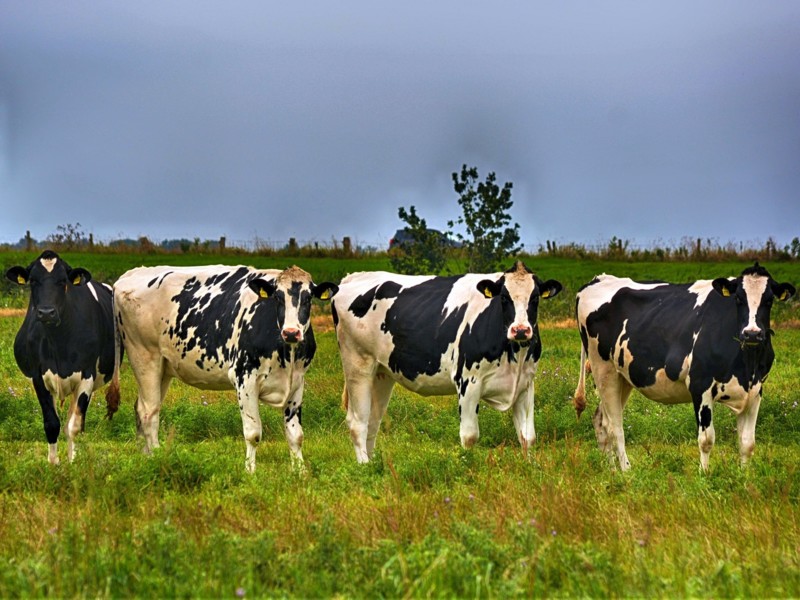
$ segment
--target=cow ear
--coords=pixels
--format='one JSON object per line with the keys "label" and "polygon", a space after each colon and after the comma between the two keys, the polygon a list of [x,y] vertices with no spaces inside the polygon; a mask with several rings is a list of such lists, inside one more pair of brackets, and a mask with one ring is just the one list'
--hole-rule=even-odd
{"label": "cow ear", "polygon": [[15,266],[10,268],[6,271],[6,277],[11,281],[20,285],[25,285],[28,281],[28,271],[23,267],[19,266]]}
{"label": "cow ear", "polygon": [[788,283],[782,283],[773,285],[773,292],[776,298],[781,301],[785,301],[795,294],[796,290],[795,287]]}
{"label": "cow ear", "polygon": [[320,284],[312,286],[312,292],[313,296],[321,300],[325,301],[329,300],[340,290],[336,284],[329,282],[324,282]]}
{"label": "cow ear", "polygon": [[477,290],[483,294],[487,298],[492,298],[500,294],[502,289],[502,285],[498,282],[490,280],[481,280],[477,286]]}
{"label": "cow ear", "polygon": [[544,299],[552,298],[558,294],[562,289],[562,283],[552,279],[545,282],[540,285],[540,297]]}
{"label": "cow ear", "polygon": [[712,281],[712,286],[718,293],[724,297],[729,297],[735,294],[738,285],[738,281],[725,278],[718,278]]}
{"label": "cow ear", "polygon": [[275,284],[274,280],[266,280],[262,278],[257,278],[247,284],[262,300],[271,297],[275,292],[277,288]]}
{"label": "cow ear", "polygon": [[91,281],[92,277],[90,272],[83,268],[76,268],[74,269],[70,269],[67,273],[68,278],[74,286],[78,286],[84,283]]}

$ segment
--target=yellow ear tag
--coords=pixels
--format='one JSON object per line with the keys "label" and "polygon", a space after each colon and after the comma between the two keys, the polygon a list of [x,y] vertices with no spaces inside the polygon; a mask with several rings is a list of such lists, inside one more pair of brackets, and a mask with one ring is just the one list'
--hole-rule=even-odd
{"label": "yellow ear tag", "polygon": [[17,277],[18,284],[23,285],[27,282],[26,281],[21,275],[18,275],[18,279]]}
{"label": "yellow ear tag", "polygon": [[484,294],[486,298],[492,298],[493,296],[492,292],[487,288],[484,288]]}
{"label": "yellow ear tag", "polygon": [[264,288],[260,288],[259,291],[259,296],[262,298],[268,298],[269,296],[267,292]]}
{"label": "yellow ear tag", "polygon": [[779,299],[782,301],[785,301],[789,296],[789,292],[788,290],[784,290],[781,295]]}
{"label": "yellow ear tag", "polygon": [[728,297],[731,295],[730,291],[726,288],[723,287],[722,290],[722,294],[724,297]]}
{"label": "yellow ear tag", "polygon": [[320,300],[328,300],[330,297],[330,290],[326,290],[319,296]]}
{"label": "yellow ear tag", "polygon": [[550,295],[550,291],[548,290],[543,291],[540,296],[545,299],[549,297]]}
{"label": "yellow ear tag", "polygon": [[80,285],[81,281],[81,277],[79,276],[78,276],[73,279],[73,285]]}

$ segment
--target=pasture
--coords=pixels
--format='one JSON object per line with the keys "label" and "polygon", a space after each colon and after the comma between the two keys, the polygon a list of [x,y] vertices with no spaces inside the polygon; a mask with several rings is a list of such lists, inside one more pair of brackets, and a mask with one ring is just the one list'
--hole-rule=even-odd
{"label": "pasture", "polygon": [[[357,466],[341,406],[342,376],[335,336],[322,309],[316,309],[315,328],[319,349],[307,376],[303,411],[305,474],[293,473],[279,411],[262,406],[264,429],[255,475],[245,473],[241,418],[233,393],[205,392],[173,382],[162,412],[161,447],[150,457],[141,455],[133,408],[137,389],[129,366],[122,366],[122,405],[112,421],[106,420],[102,392],[93,398],[74,464],[65,462],[65,442],[60,439],[61,466],[48,465],[40,410],[34,392],[13,363],[12,344],[26,299],[15,290],[3,287],[0,346],[0,596],[185,597],[302,597],[721,596],[790,597],[800,595],[800,307],[797,298],[772,310],[776,362],[766,386],[757,429],[755,457],[746,469],[739,468],[734,415],[720,406],[714,415],[717,437],[708,475],[699,472],[694,416],[690,405],[663,407],[634,392],[626,410],[625,429],[631,472],[612,471],[596,446],[590,418],[598,399],[589,392],[587,413],[577,420],[570,400],[578,378],[579,338],[572,315],[575,291],[596,273],[678,281],[738,274],[744,263],[669,263],[583,262],[535,257],[525,262],[544,277],[560,279],[565,291],[539,308],[544,351],[536,381],[536,445],[527,461],[519,449],[510,415],[480,408],[481,441],[468,452],[459,447],[456,397],[421,398],[396,387],[372,463]],[[294,261],[320,279],[336,280],[349,271],[388,268],[387,260],[132,256],[63,254],[68,261],[108,281],[139,264],[221,262],[280,268]],[[798,263],[766,264],[775,279],[800,284]],[[27,264],[35,255],[7,254],[2,265]]]}

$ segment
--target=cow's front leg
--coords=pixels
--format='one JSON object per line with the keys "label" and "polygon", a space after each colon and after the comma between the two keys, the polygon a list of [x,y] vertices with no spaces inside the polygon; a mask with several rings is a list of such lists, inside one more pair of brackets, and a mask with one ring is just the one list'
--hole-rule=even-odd
{"label": "cow's front leg", "polygon": [[57,413],[54,398],[44,383],[42,377],[34,377],[33,382],[34,388],[42,410],[45,435],[49,446],[48,451],[48,461],[54,465],[60,464],[57,452],[57,442],[60,430],[60,420]]}
{"label": "cow's front leg", "polygon": [[284,431],[287,442],[289,446],[292,465],[295,470],[301,472],[305,472],[305,467],[302,452],[302,445],[304,437],[302,426],[302,416],[303,382],[301,382],[297,390],[293,393],[284,410]]}
{"label": "cow's front leg", "polygon": [[536,438],[534,424],[534,383],[532,378],[527,390],[518,398],[513,407],[513,419],[519,442],[523,450],[523,454],[528,457],[528,450],[535,442]]}
{"label": "cow's front leg", "polygon": [[67,447],[68,460],[73,463],[75,455],[75,439],[79,433],[83,433],[85,426],[85,418],[88,408],[95,380],[91,377],[87,379],[82,379],[77,389],[73,395],[70,406],[68,420],[66,429],[68,438]]}
{"label": "cow's front leg", "polygon": [[478,412],[481,389],[477,384],[468,384],[464,393],[459,396],[460,438],[462,447],[466,448],[470,448],[476,444],[479,438]]}
{"label": "cow's front leg", "polygon": [[737,415],[737,428],[739,440],[740,464],[744,465],[748,462],[755,450],[755,430],[761,399],[760,389],[755,392],[751,391],[746,408]]}
{"label": "cow's front leg", "polygon": [[255,472],[256,460],[256,446],[260,442],[262,435],[262,423],[260,415],[258,391],[256,385],[256,377],[252,377],[237,388],[237,394],[243,427],[243,432],[246,444],[246,457],[245,466],[247,471],[251,473]]}
{"label": "cow's front leg", "polygon": [[368,463],[370,459],[367,442],[372,401],[371,397],[372,391],[372,374],[368,377],[353,377],[347,380],[345,392],[348,398],[346,419],[358,464]]}
{"label": "cow's front leg", "polygon": [[710,453],[713,448],[715,441],[715,431],[712,418],[712,409],[713,403],[710,391],[706,391],[700,396],[695,398],[693,403],[695,410],[696,420],[698,428],[698,445],[700,453],[700,466],[702,471],[707,472],[708,470]]}

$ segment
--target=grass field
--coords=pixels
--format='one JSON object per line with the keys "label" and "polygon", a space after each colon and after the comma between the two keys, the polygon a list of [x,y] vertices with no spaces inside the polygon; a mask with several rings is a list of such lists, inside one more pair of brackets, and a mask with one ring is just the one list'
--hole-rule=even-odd
{"label": "grass field", "polygon": [[[150,457],[142,456],[134,425],[135,382],[126,364],[122,376],[123,406],[111,422],[103,419],[102,393],[92,402],[75,463],[67,465],[62,437],[60,467],[49,466],[38,404],[32,389],[16,368],[10,348],[22,318],[15,311],[0,321],[0,597],[315,597],[704,596],[797,597],[800,593],[800,337],[797,300],[775,311],[777,360],[767,384],[758,423],[756,453],[748,469],[739,468],[734,416],[720,406],[715,412],[717,439],[709,474],[700,474],[693,413],[689,406],[662,407],[634,393],[626,411],[626,440],[633,471],[624,474],[610,469],[597,448],[588,414],[577,420],[570,401],[579,369],[578,331],[568,325],[576,288],[599,272],[680,281],[738,273],[744,264],[638,263],[585,263],[548,259],[528,261],[544,277],[562,279],[567,291],[541,307],[544,352],[536,382],[537,445],[527,461],[519,450],[510,415],[480,409],[481,442],[468,452],[459,447],[456,397],[424,399],[396,388],[372,464],[357,466],[340,405],[342,375],[333,332],[318,333],[319,351],[307,377],[304,411],[306,474],[292,473],[280,412],[262,407],[265,430],[255,475],[246,475],[240,415],[232,393],[202,392],[174,382],[162,413],[161,448]],[[150,257],[99,256],[96,263],[67,255],[71,263],[113,277]],[[295,261],[321,280],[353,270],[387,267],[351,261],[308,263]],[[767,265],[778,280],[800,284],[800,264]],[[5,293],[4,306],[20,306],[20,298]],[[31,259],[3,257],[3,268]],[[240,258],[231,261],[278,267]]]}

